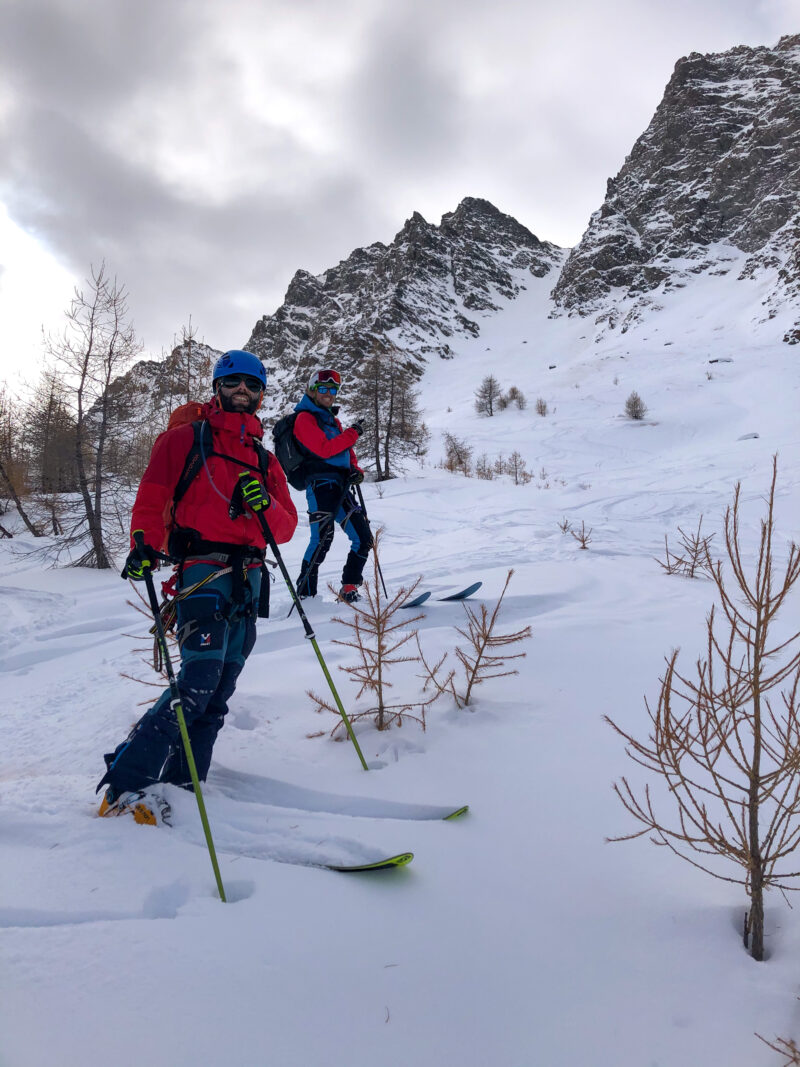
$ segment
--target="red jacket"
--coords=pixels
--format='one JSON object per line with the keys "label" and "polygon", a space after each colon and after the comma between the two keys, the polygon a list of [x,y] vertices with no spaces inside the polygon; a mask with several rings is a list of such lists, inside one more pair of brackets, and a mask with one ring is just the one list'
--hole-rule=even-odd
{"label": "red jacket", "polygon": [[[253,439],[263,437],[261,421],[253,415],[223,412],[214,399],[202,407],[200,416],[211,425],[214,451],[242,460],[246,466],[212,455],[207,457],[205,465],[191,483],[175,510],[175,525],[196,530],[203,540],[264,548],[265,540],[257,518],[249,511],[232,521],[227,511],[240,471],[255,468],[253,475],[261,481]],[[194,439],[194,430],[190,423],[163,432],[155,441],[149,462],[139,487],[131,518],[131,531],[143,530],[145,543],[157,549],[165,549],[168,534],[173,525],[172,510],[174,491]],[[272,500],[264,515],[277,543],[285,543],[291,539],[297,524],[297,513],[288,490],[285,476],[277,460],[271,454],[266,488]]]}
{"label": "red jacket", "polygon": [[358,439],[358,433],[353,428],[343,429],[340,421],[335,416],[331,416],[339,432],[335,437],[328,438],[313,413],[308,411],[300,411],[295,421],[293,432],[298,442],[323,460],[329,460],[347,451],[350,469],[360,470],[353,447]]}

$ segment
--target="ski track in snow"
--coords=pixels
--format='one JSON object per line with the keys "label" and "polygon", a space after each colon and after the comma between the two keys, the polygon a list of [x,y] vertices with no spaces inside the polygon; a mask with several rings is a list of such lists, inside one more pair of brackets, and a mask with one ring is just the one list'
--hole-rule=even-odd
{"label": "ski track in snow", "polygon": [[[669,306],[646,330],[593,347],[587,321],[542,319],[543,296],[532,282],[529,291],[456,354],[429,367],[423,392],[432,446],[425,470],[365,492],[372,520],[385,525],[382,565],[390,592],[422,575],[418,591],[433,591],[416,626],[431,657],[451,649],[468,610],[493,606],[509,569],[515,569],[499,625],[534,630],[517,674],[479,686],[473,710],[459,712],[443,700],[429,708],[426,732],[411,722],[381,735],[362,720],[355,727],[372,770],[364,774],[350,745],[307,736],[331,731],[337,719],[315,713],[304,691],[325,692],[324,679],[280,578],[219,742],[205,797],[230,905],[219,904],[193,795],[169,788],[175,826],[157,830],[95,815],[102,759],[157,693],[121,675],[147,676],[147,621],[126,603],[130,591],[112,574],[42,570],[1,541],[0,714],[0,1062],[3,1067],[83,1067],[101,1057],[124,1067],[371,1065],[545,1067],[680,1067],[699,1062],[741,1067],[770,1061],[752,1034],[798,1036],[794,1008],[800,923],[779,897],[768,900],[769,964],[754,965],[740,948],[743,890],[708,879],[642,841],[608,846],[604,838],[632,828],[609,786],[624,773],[639,781],[603,714],[638,732],[648,730],[642,697],[655,694],[665,654],[679,644],[689,664],[702,651],[712,583],[664,575],[653,558],[704,515],[703,530],[721,544],[721,518],[737,479],[743,482],[743,536],[752,559],[773,453],[779,451],[778,543],[800,530],[800,440],[796,367],[785,347],[751,344],[732,308],[725,336],[708,328],[727,317],[701,303]],[[454,476],[437,468],[444,429],[469,436],[477,456],[522,453],[534,478],[526,487]],[[353,660],[332,617],[348,611],[328,594],[304,605],[346,705],[353,712],[366,706],[339,667]],[[473,412],[473,394],[490,360],[502,387],[520,386],[530,407],[481,420]],[[363,862],[410,850],[416,862],[404,871],[351,877],[303,865]],[[619,418],[625,398],[636,387],[651,410],[642,426]],[[346,542],[338,532],[320,584],[336,581]],[[563,519],[594,530],[587,552],[557,526]],[[419,692],[416,667],[402,664],[392,676],[398,690]],[[478,580],[484,586],[464,605],[433,600]],[[296,573],[306,540],[302,531],[284,551],[290,573]],[[447,824],[430,814],[464,802],[471,814]],[[736,358],[706,378],[709,358],[733,352]],[[545,419],[532,411],[537,395],[549,403]]]}

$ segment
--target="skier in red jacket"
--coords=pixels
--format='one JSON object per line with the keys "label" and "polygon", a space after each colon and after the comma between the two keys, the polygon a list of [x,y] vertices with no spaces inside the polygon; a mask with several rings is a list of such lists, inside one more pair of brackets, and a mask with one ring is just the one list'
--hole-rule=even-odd
{"label": "skier in red jacket", "polygon": [[373,542],[370,530],[363,511],[349,488],[363,481],[364,475],[357,462],[354,446],[364,428],[358,420],[345,430],[336,416],[339,408],[334,404],[342,382],[339,372],[332,369],[318,369],[311,374],[306,393],[295,408],[294,436],[305,455],[303,469],[311,533],[297,582],[298,595],[302,598],[316,596],[319,569],[333,541],[335,523],[339,523],[350,540],[350,548],[343,567],[339,600],[352,603],[359,599],[358,587],[362,582],[363,570]]}
{"label": "skier in red jacket", "polygon": [[[196,412],[201,422],[177,426],[158,436],[134,503],[131,522],[132,546],[123,574],[137,581],[144,577],[144,566],[157,567],[159,551],[179,559],[177,574],[177,631],[181,660],[178,684],[199,779],[206,779],[214,745],[242,667],[255,643],[257,610],[269,588],[261,589],[265,539],[259,521],[250,509],[232,509],[231,502],[243,471],[249,474],[246,496],[251,508],[263,514],[278,544],[287,542],[296,530],[297,516],[281,466],[270,453],[256,449],[264,431],[256,415],[267,380],[262,362],[251,353],[233,349],[218,359],[212,374],[214,398]],[[113,752],[105,755],[106,773],[97,788],[106,787],[99,815],[133,813],[138,822],[156,823],[164,802],[149,789],[158,782],[187,786],[191,780],[168,688]]]}

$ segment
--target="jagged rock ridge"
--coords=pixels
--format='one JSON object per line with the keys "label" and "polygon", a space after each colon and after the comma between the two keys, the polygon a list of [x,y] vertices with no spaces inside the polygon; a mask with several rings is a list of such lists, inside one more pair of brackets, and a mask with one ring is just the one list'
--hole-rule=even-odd
{"label": "jagged rock ridge", "polygon": [[[783,37],[776,47],[737,47],[720,55],[693,54],[679,61],[647,131],[639,138],[618,175],[609,181],[605,202],[593,216],[583,238],[570,255],[552,294],[557,308],[583,315],[595,314],[599,323],[627,328],[663,293],[682,286],[691,275],[710,270],[735,270],[740,281],[767,277],[762,319],[770,318],[800,294],[800,35]],[[800,319],[783,340],[800,341]]]}
{"label": "jagged rock ridge", "polygon": [[[211,396],[211,375],[214,362],[223,353],[201,342],[183,340],[166,358],[159,360],[141,360],[108,387],[116,433],[132,442],[141,434],[151,441],[154,435],[166,429],[170,414],[178,406],[187,402],[204,401]],[[100,413],[97,404],[90,413],[90,417]]]}
{"label": "jagged rock ridge", "polygon": [[481,317],[495,313],[532,278],[542,278],[563,262],[564,253],[558,246],[538,240],[530,231],[483,199],[465,198],[454,212],[445,214],[437,227],[415,212],[389,245],[378,243],[354,251],[347,259],[317,277],[298,270],[289,286],[283,305],[272,315],[260,318],[245,346],[262,358],[282,394],[287,395],[304,382],[312,366],[320,359],[329,359],[347,370],[359,364],[377,338],[390,338],[402,351],[412,374],[420,372],[427,358],[452,356],[449,340],[455,335],[478,335]]}

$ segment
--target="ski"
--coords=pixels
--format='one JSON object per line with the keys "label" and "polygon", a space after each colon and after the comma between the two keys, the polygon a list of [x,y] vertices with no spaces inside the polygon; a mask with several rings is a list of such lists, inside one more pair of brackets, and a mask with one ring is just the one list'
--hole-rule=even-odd
{"label": "ski", "polygon": [[482,586],[482,582],[479,581],[454,594],[439,598],[440,601],[457,601],[465,599],[473,595]]}
{"label": "ski", "polygon": [[406,852],[369,863],[353,865],[322,864],[323,869],[345,873],[367,872],[392,869],[408,865],[414,858],[414,853]]}
{"label": "ski", "polygon": [[450,821],[460,817],[469,812],[469,805],[465,805],[457,809],[456,809],[445,815],[441,816],[443,821]]}
{"label": "ski", "polygon": [[[338,839],[332,842],[333,848],[310,841],[273,840],[270,844],[230,845],[223,841],[217,850],[224,855],[332,871],[339,873],[355,873],[388,870],[409,865],[414,858],[414,852],[405,852],[389,855],[381,855],[377,849],[367,848],[353,841]],[[371,852],[373,858],[368,858]]]}
{"label": "ski", "polygon": [[261,776],[237,771],[216,763],[210,777],[210,784],[227,798],[273,807],[324,814],[332,814],[375,819],[390,819],[416,821],[451,821],[466,814],[469,810],[468,804],[459,807],[431,804],[419,804],[324,792]]}
{"label": "ski", "polygon": [[[471,596],[481,588],[483,582],[479,581],[453,594],[443,597],[436,598],[439,602],[452,601],[460,601],[466,599]],[[405,609],[415,608],[420,606],[426,602],[432,595],[430,591],[425,591],[407,603],[401,606]]]}
{"label": "ski", "polygon": [[431,591],[425,591],[417,596],[412,600],[401,606],[406,609],[418,607],[425,603],[431,596]]}

